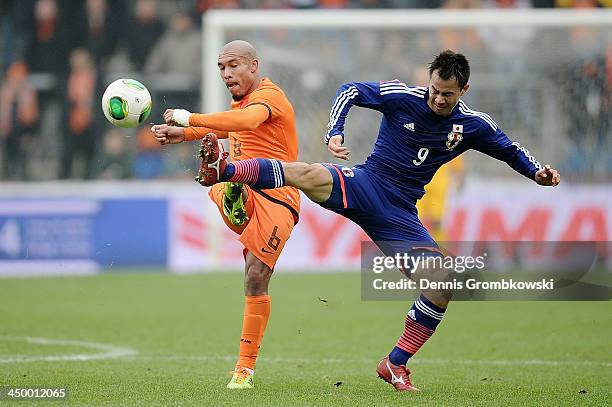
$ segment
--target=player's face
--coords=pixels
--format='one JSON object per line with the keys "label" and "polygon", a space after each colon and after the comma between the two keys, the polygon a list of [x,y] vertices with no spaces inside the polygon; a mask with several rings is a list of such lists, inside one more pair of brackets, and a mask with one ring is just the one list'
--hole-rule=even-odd
{"label": "player's face", "polygon": [[254,59],[250,60],[246,57],[232,51],[228,51],[220,55],[218,61],[218,66],[220,70],[221,77],[232,96],[235,101],[239,101],[252,91],[257,77],[258,60]]}
{"label": "player's face", "polygon": [[429,88],[429,95],[428,104],[434,113],[441,116],[449,116],[458,102],[460,97],[463,96],[468,89],[469,85],[467,84],[462,88],[459,87],[456,79],[452,77],[446,80],[440,78],[437,71],[434,71],[430,77]]}

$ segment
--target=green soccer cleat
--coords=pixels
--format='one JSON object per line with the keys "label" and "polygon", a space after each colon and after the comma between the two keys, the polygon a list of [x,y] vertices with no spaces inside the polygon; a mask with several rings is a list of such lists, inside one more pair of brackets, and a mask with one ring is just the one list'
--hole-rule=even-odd
{"label": "green soccer cleat", "polygon": [[233,372],[232,378],[227,385],[227,389],[250,389],[254,387],[254,380],[253,382],[254,371],[250,369],[242,367],[237,367]]}
{"label": "green soccer cleat", "polygon": [[249,220],[242,197],[242,183],[226,182],[224,190],[223,209],[224,214],[233,225],[238,226],[242,226],[245,222]]}

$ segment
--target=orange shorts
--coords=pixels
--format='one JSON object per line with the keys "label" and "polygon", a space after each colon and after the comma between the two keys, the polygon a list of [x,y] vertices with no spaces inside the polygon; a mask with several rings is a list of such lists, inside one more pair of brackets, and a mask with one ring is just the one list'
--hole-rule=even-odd
{"label": "orange shorts", "polygon": [[273,202],[258,193],[254,192],[247,186],[248,198],[245,205],[249,219],[245,224],[238,227],[231,224],[223,212],[224,183],[218,183],[209,189],[209,196],[217,206],[226,225],[240,236],[239,240],[247,250],[269,267],[273,269],[294,227],[294,217],[290,210],[279,204]]}

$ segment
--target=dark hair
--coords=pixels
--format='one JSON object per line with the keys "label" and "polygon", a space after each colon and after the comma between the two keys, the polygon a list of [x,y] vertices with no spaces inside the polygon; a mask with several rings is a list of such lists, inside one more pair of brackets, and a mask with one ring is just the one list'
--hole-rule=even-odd
{"label": "dark hair", "polygon": [[468,60],[463,54],[457,53],[450,50],[446,50],[437,55],[433,61],[429,64],[429,72],[430,77],[434,71],[438,71],[438,74],[441,79],[446,80],[451,79],[453,76],[456,80],[460,89],[462,89],[468,82],[470,74],[470,69]]}

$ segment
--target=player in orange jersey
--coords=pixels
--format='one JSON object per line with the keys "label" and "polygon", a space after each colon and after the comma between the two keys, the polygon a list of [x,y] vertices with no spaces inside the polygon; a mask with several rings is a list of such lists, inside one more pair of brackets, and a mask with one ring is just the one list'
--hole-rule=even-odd
{"label": "player in orange jersey", "polygon": [[[212,132],[219,138],[229,138],[231,159],[235,161],[263,157],[287,161],[297,161],[298,145],[293,108],[282,90],[267,78],[259,77],[259,62],[254,47],[246,41],[232,41],[224,46],[218,58],[218,65],[221,76],[233,99],[230,111],[208,114],[194,114],[182,109],[168,109],[164,114],[165,124],[153,126],[151,130],[161,144],[177,143],[199,139]],[[218,207],[227,226],[240,235],[240,240],[244,246],[245,264],[245,304],[239,356],[229,388],[252,388],[255,363],[270,313],[270,297],[268,293],[268,284],[276,262],[298,219],[300,196],[298,190],[292,187],[262,190],[244,186],[239,183],[220,183],[209,189],[209,195]]]}

